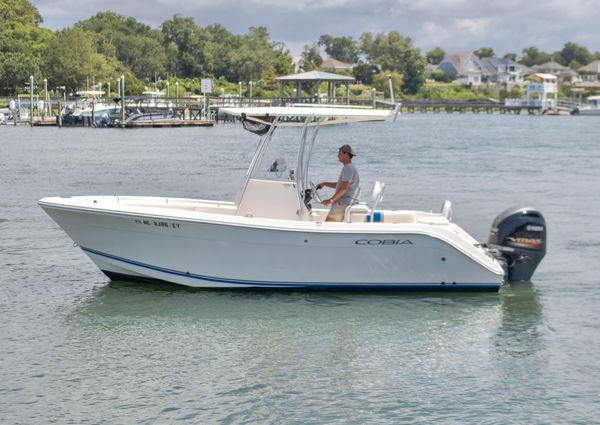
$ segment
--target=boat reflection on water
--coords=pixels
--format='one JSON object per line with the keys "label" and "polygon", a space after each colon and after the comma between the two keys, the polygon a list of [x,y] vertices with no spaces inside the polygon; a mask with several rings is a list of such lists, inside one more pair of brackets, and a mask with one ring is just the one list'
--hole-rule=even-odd
{"label": "boat reflection on water", "polygon": [[[235,316],[244,316],[250,320],[254,314],[266,319],[262,306],[272,310],[274,320],[288,315],[290,304],[300,317],[304,308],[308,317],[316,310],[343,306],[353,312],[353,317],[362,316],[361,320],[377,325],[382,323],[414,326],[418,328],[427,327],[426,321],[447,321],[455,328],[468,328],[475,325],[480,331],[486,328],[501,337],[511,334],[535,334],[541,321],[542,311],[538,290],[532,283],[514,284],[504,288],[499,295],[491,293],[468,293],[388,291],[383,293],[369,290],[349,292],[345,291],[302,289],[286,292],[270,289],[251,289],[244,291],[227,290],[210,290],[166,284],[132,282],[115,280],[93,292],[74,313],[81,316],[123,316],[158,315],[179,318],[189,316],[202,317],[219,322]],[[321,311],[317,311],[318,315],[328,315]],[[344,319],[332,316],[332,320]]]}
{"label": "boat reflection on water", "polygon": [[518,283],[504,289],[502,293],[502,318],[496,336],[496,346],[501,354],[507,354],[513,357],[525,357],[533,354],[540,350],[540,343],[543,331],[543,310],[540,298],[540,291],[532,282]]}

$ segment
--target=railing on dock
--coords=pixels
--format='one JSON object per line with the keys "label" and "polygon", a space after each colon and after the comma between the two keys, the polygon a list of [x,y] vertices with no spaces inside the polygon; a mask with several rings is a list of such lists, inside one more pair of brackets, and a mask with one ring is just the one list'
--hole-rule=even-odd
{"label": "railing on dock", "polygon": [[[285,106],[297,104],[314,104],[387,108],[392,108],[396,105],[388,99],[376,98],[358,98],[338,97],[333,98],[301,97],[254,98],[231,96],[212,96],[205,100],[203,96],[181,97],[168,97],[126,96],[124,103],[126,116],[130,117],[137,114],[171,115],[176,125],[181,121],[198,122],[216,122],[230,119],[218,113],[220,109],[226,107],[262,107]],[[524,111],[529,114],[541,114],[546,110],[540,100],[508,99],[500,101],[493,99],[471,99],[459,100],[437,99],[399,99],[402,113],[510,113],[519,114]],[[70,124],[63,113],[65,106],[80,107],[87,101],[81,99],[69,99],[59,101],[53,100],[44,103],[43,107],[37,106],[11,110],[10,122],[16,125],[25,123],[42,126]],[[127,123],[121,123],[121,99],[105,99],[95,100],[107,104],[112,104],[119,112],[114,114],[107,124],[106,120],[98,125],[97,115],[88,116],[72,125],[85,126],[112,126],[127,127]],[[578,104],[559,101],[559,107],[566,110],[573,110]],[[33,119],[28,115],[33,113]]]}

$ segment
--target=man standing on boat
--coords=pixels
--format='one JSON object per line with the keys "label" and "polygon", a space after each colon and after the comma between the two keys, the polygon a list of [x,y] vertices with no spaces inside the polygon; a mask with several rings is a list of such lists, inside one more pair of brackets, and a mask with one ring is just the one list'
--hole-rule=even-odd
{"label": "man standing on boat", "polygon": [[359,174],[357,169],[351,162],[355,154],[350,145],[346,144],[339,148],[338,153],[338,160],[344,165],[337,182],[322,182],[317,185],[317,189],[324,187],[335,188],[335,193],[331,198],[321,203],[326,206],[331,205],[330,211],[325,221],[343,221],[345,213],[347,207],[351,205],[357,201],[356,196],[358,195],[359,181]]}

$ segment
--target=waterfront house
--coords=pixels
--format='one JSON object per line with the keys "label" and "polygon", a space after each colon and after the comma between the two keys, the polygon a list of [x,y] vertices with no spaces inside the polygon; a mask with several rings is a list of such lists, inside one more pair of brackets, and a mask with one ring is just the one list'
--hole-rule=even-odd
{"label": "waterfront house", "polygon": [[353,65],[338,60],[334,58],[328,58],[324,60],[320,66],[322,70],[331,72],[348,71],[352,71]]}
{"label": "waterfront house", "polygon": [[595,83],[600,81],[599,74],[600,76],[600,60],[595,60],[589,64],[582,67],[578,69],[579,72],[583,81]]}
{"label": "waterfront house", "polygon": [[536,73],[553,74],[558,78],[558,82],[563,82],[576,83],[581,81],[581,78],[577,72],[556,62],[552,60],[546,63],[532,66],[532,70]]}
{"label": "waterfront house", "polygon": [[502,84],[507,86],[516,84],[519,85],[525,83],[525,75],[530,74],[531,70],[527,67],[508,58],[481,58],[480,61],[487,70],[489,74],[488,81],[498,84]]}
{"label": "waterfront house", "polygon": [[437,68],[443,71],[457,80],[462,84],[466,86],[474,86],[481,85],[490,74],[479,58],[474,53],[457,53],[446,55]]}

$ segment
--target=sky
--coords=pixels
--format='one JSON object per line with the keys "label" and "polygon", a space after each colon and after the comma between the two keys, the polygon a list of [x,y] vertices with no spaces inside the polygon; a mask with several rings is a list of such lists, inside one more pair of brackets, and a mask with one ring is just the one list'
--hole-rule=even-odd
{"label": "sky", "polygon": [[585,46],[592,52],[600,51],[600,0],[545,0],[540,2],[528,0],[294,0],[94,0],[30,0],[39,10],[44,20],[42,26],[55,30],[70,26],[99,12],[109,10],[157,28],[176,13],[184,17],[193,17],[198,25],[203,26],[218,22],[235,34],[245,34],[251,26],[266,26],[273,40],[284,42],[292,54],[300,54],[304,45],[316,42],[320,35],[350,36],[357,40],[363,32],[382,32],[397,31],[402,35],[411,37],[414,45],[424,53],[435,47],[440,47],[449,53],[474,51],[482,47],[491,47],[499,57],[507,53],[520,53],[524,47],[535,46],[544,51],[551,52],[559,50],[569,41]]}

